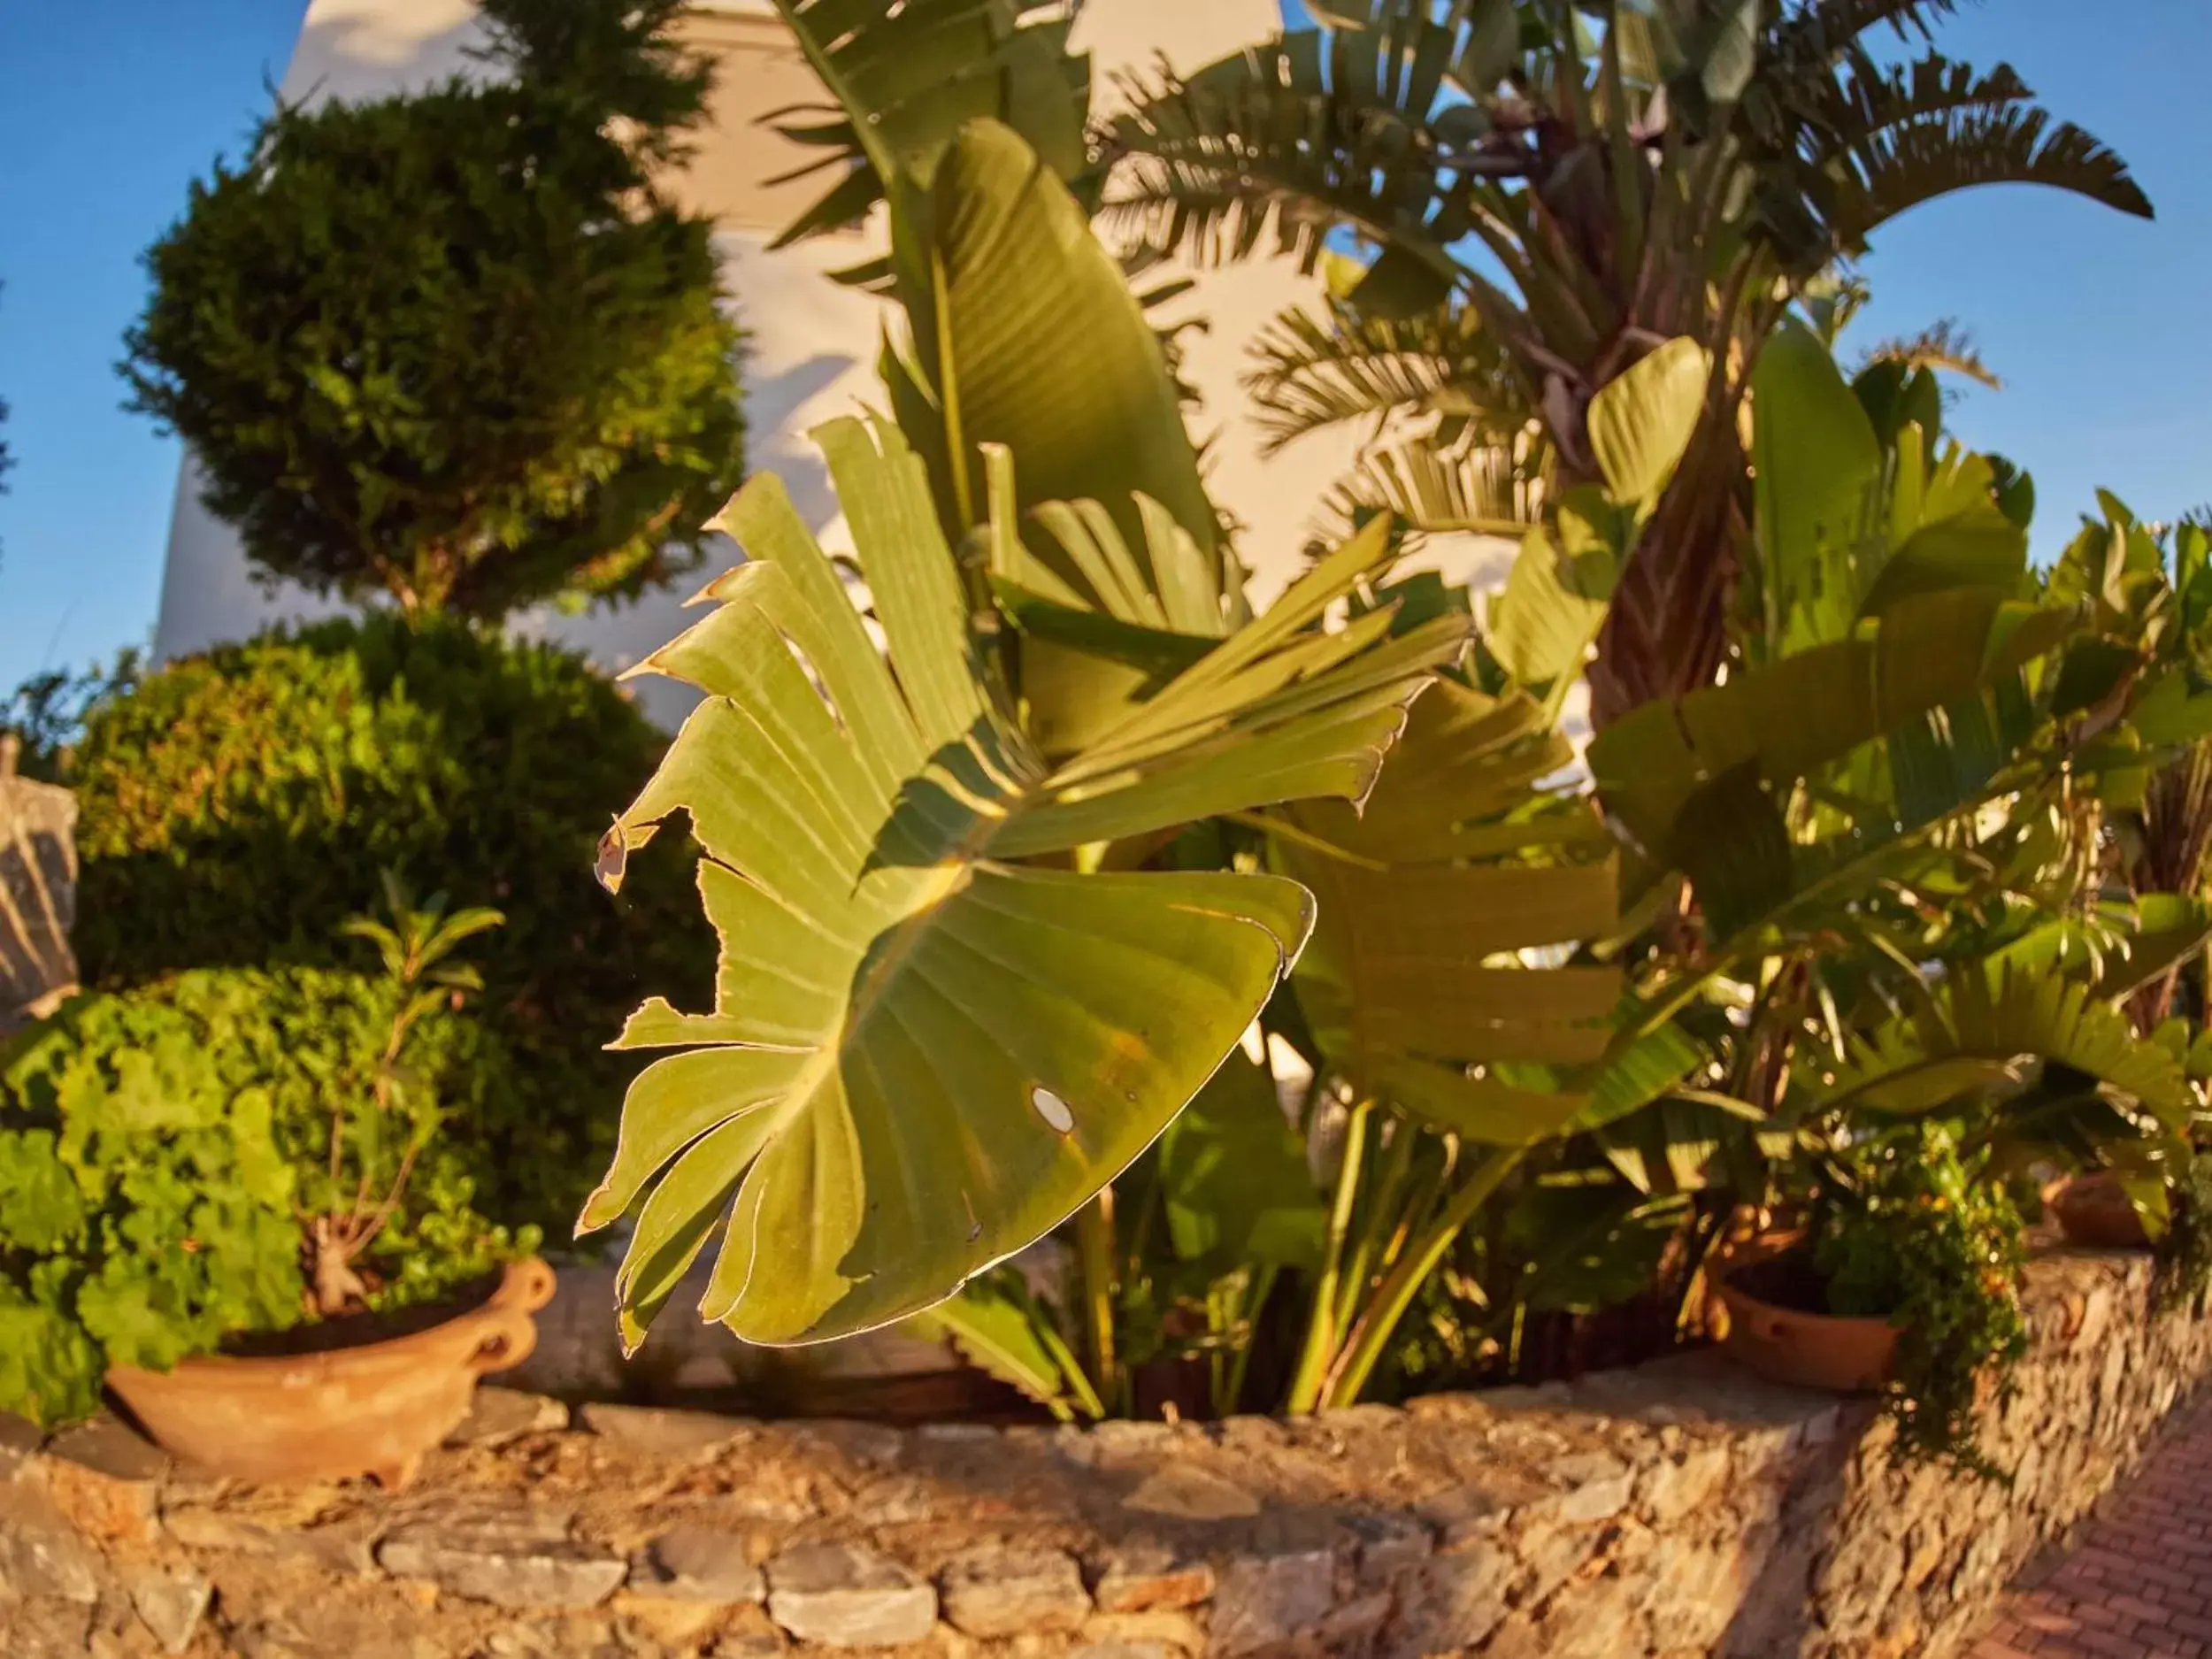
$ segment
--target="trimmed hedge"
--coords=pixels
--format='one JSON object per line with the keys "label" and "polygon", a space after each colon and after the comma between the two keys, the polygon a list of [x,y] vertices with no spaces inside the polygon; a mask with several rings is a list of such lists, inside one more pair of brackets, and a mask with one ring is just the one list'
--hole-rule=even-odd
{"label": "trimmed hedge", "polygon": [[479,1105],[469,1131],[488,1159],[479,1202],[495,1219],[564,1235],[611,1149],[627,1066],[600,1050],[648,990],[707,1001],[715,951],[691,892],[680,837],[609,897],[592,875],[596,839],[649,775],[665,740],[612,685],[572,652],[509,641],[452,620],[414,628],[383,614],[319,625],[181,659],[94,705],[62,772],[80,795],[79,958],[88,984],[120,988],[192,967],[354,964],[357,947],[337,934],[345,918],[375,909],[387,867],[419,892],[501,909],[508,921],[471,951],[487,982],[480,1009],[515,1059],[516,1087]]}

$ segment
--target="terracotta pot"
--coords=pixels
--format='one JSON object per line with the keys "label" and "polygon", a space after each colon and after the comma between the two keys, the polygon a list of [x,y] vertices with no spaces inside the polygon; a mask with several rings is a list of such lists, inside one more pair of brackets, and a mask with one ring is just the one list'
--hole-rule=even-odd
{"label": "terracotta pot", "polygon": [[1804,1312],[1765,1302],[1732,1283],[1732,1275],[1801,1247],[1801,1235],[1786,1234],[1755,1240],[1720,1266],[1714,1278],[1714,1296],[1720,1307],[1719,1338],[1724,1353],[1759,1376],[1785,1385],[1843,1393],[1878,1391],[1891,1377],[1900,1333],[1897,1327],[1879,1317],[1847,1317]]}
{"label": "terracotta pot", "polygon": [[289,1357],[191,1357],[165,1374],[121,1365],[110,1370],[106,1382],[162,1448],[215,1475],[265,1482],[331,1479],[367,1473],[391,1488],[411,1481],[423,1457],[467,1416],[478,1377],[519,1363],[536,1345],[534,1315],[554,1294],[555,1272],[535,1257],[509,1265],[488,1303],[424,1331],[351,1348]]}
{"label": "terracotta pot", "polygon": [[2071,1177],[2061,1183],[2048,1202],[2067,1241],[2078,1247],[2110,1249],[2146,1249],[2150,1243],[2140,1217],[2129,1201],[2117,1176],[2107,1171]]}

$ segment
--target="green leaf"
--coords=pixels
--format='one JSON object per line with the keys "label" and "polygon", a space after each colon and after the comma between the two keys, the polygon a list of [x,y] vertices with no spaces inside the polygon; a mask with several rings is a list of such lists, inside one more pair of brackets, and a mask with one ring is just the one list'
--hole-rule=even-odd
{"label": "green leaf", "polygon": [[1494,657],[1517,683],[1535,688],[1577,678],[1609,611],[1615,572],[1600,554],[1572,560],[1563,554],[1554,539],[1540,528],[1528,531],[1502,590],[1492,602],[1485,640]]}
{"label": "green leaf", "polygon": [[1311,633],[1323,610],[1388,557],[1380,532],[1325,559],[1263,617],[1224,641],[1079,757],[1048,770],[997,706],[918,461],[892,430],[845,420],[819,434],[889,651],[875,651],[833,569],[772,479],[749,484],[722,521],[751,557],[707,590],[715,610],[641,667],[691,682],[705,694],[650,784],[611,832],[603,865],[617,881],[626,856],[680,810],[703,851],[699,887],[722,948],[714,1010],[689,1016],[654,999],[626,1027],[624,1047],[677,1047],[632,1084],[613,1168],[584,1212],[583,1230],[609,1225],[646,1197],[618,1286],[634,1339],[713,1231],[723,1239],[702,1312],[756,1343],[786,1343],[849,1334],[919,1311],[1060,1223],[1148,1145],[1207,1080],[1267,1001],[1311,928],[1312,899],[1292,881],[1221,872],[1084,874],[1006,862],[1315,794],[1364,796],[1413,697],[1464,637],[1455,624],[1377,645],[1374,630]]}
{"label": "green leaf", "polygon": [[1591,447],[1611,498],[1642,517],[1652,511],[1687,448],[1702,411],[1709,372],[1709,356],[1695,341],[1684,337],[1670,340],[1601,388],[1592,400],[1587,417]]}
{"label": "green leaf", "polygon": [[1957,971],[1922,1010],[1893,1019],[1852,1042],[1847,1062],[1812,1083],[1811,1096],[1824,1109],[1862,1106],[1888,1113],[1925,1113],[1983,1088],[2016,1079],[2030,1061],[2056,1063],[2096,1079],[2171,1127],[2186,1123],[2193,1101],[2181,1066],[2167,1050],[2139,1039],[2126,1016],[2101,999],[2093,987],[1995,963],[1985,970],[1970,965]]}
{"label": "green leaf", "polygon": [[1158,1146],[1158,1176],[1172,1247],[1179,1258],[1223,1275],[1248,1266],[1308,1269],[1319,1264],[1327,1216],[1310,1171],[1302,1142],[1286,1118],[1269,1069],[1255,1063],[1235,1051],[1187,1110],[1168,1127]]}
{"label": "green leaf", "polygon": [[1030,1292],[1017,1270],[1007,1266],[970,1280],[956,1294],[908,1319],[906,1328],[921,1340],[949,1340],[968,1363],[1021,1392],[1064,1422],[1072,1421],[1079,1410],[1094,1420],[1105,1413],[1079,1369],[1065,1363],[1069,1353],[1054,1327],[1052,1312]]}
{"label": "green leaf", "polygon": [[1117,264],[1092,234],[1083,208],[1013,130],[983,119],[963,127],[938,165],[925,203],[899,222],[902,267],[918,274],[902,288],[912,329],[911,359],[887,350],[885,367],[894,411],[909,439],[927,458],[947,537],[955,541],[984,516],[987,445],[1004,445],[1015,458],[1021,509],[1044,503],[1101,503],[1129,548],[1150,541],[1137,496],[1155,502],[1194,544],[1214,596],[1229,592],[1213,508],[1205,493],[1163,348]]}
{"label": "green leaf", "polygon": [[837,105],[841,119],[800,120],[806,109],[775,111],[768,119],[784,136],[825,152],[786,179],[819,172],[836,174],[827,191],[776,238],[775,248],[857,223],[885,198],[887,183],[901,169],[926,179],[959,128],[972,119],[989,117],[1010,124],[1062,179],[1073,179],[1088,165],[1084,138],[1089,100],[1089,60],[1068,53],[1069,17],[1040,15],[1009,0],[937,0],[921,6],[891,0],[778,0],[777,9]]}
{"label": "green leaf", "polygon": [[2075,618],[2071,608],[2038,608],[2006,601],[1992,589],[1970,588],[1910,596],[1860,635],[1753,667],[1723,685],[1634,709],[1595,736],[1586,756],[1606,809],[1648,850],[1672,845],[1678,819],[1700,789],[1740,767],[1750,766],[1770,789],[1786,787],[1868,743],[2001,680],[2065,640]]}
{"label": "green leaf", "polygon": [[1852,551],[1865,532],[1882,470],[1882,454],[1870,422],[1824,343],[1809,329],[1793,320],[1785,322],[1763,348],[1753,379],[1755,487],[1758,549],[1766,584],[1776,597],[1775,616],[1791,627],[1791,637],[1807,644],[1836,639],[1847,627],[1855,609]]}
{"label": "green leaf", "polygon": [[1516,953],[1605,935],[1617,920],[1617,872],[1603,828],[1579,803],[1546,801],[1533,787],[1572,752],[1525,696],[1495,701],[1445,679],[1417,703],[1406,735],[1361,812],[1322,802],[1297,809],[1271,856],[1311,888],[1322,907],[1314,942],[1298,972],[1299,1002],[1324,1053],[1362,1089],[1386,1094],[1478,1139],[1510,1145],[1582,1109],[1578,1094],[1532,1091],[1465,1075],[1467,1063],[1589,1064],[1605,1052],[1622,981],[1609,966],[1532,966]]}

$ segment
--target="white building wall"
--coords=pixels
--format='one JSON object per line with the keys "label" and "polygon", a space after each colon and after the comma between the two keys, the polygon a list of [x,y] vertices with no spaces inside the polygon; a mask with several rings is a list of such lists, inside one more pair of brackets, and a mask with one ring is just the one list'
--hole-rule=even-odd
{"label": "white building wall", "polygon": [[[856,241],[828,238],[770,255],[764,231],[728,228],[717,239],[749,347],[745,377],[751,470],[780,473],[817,533],[833,544],[841,529],[822,469],[803,434],[817,423],[882,400],[874,365],[885,313],[880,303],[829,282],[823,273],[854,260]],[[1266,458],[1240,385],[1249,339],[1283,306],[1311,300],[1315,287],[1285,262],[1260,262],[1201,276],[1199,288],[1179,304],[1210,319],[1210,333],[1186,335],[1187,373],[1206,399],[1194,434],[1216,439],[1209,481],[1217,499],[1245,526],[1239,553],[1255,571],[1255,599],[1267,598],[1299,571],[1306,529],[1325,490],[1353,458],[1355,434],[1323,434]],[[470,0],[312,0],[281,94],[288,99],[377,96],[424,85],[465,68],[474,30]],[[155,649],[165,657],[247,636],[273,620],[307,618],[342,609],[287,584],[267,588],[251,577],[234,534],[204,511],[188,463],[179,478]],[[1264,36],[1277,26],[1277,0],[1090,0],[1079,26],[1079,43],[1092,52],[1100,95],[1108,96],[1116,69],[1148,67],[1159,56],[1187,70]],[[610,670],[626,666],[681,629],[686,588],[576,617],[539,611],[516,618],[516,631],[572,642]],[[678,717],[685,705],[678,688],[652,682],[640,687],[657,718]],[[725,0],[724,10],[767,11],[755,0]]]}

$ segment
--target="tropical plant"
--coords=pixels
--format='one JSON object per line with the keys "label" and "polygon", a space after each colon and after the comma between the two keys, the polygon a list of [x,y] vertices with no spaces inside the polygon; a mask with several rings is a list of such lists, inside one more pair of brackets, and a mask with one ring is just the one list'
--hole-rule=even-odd
{"label": "tropical plant", "polygon": [[324,623],[187,657],[98,690],[60,752],[57,775],[79,795],[79,918],[73,939],[88,985],[123,990],[195,969],[356,966],[341,927],[382,901],[380,873],[502,908],[510,923],[481,941],[480,1018],[516,1060],[447,1132],[478,1149],[478,1203],[503,1224],[566,1225],[613,1141],[603,1101],[621,1086],[622,1061],[602,1051],[645,981],[688,996],[710,985],[713,954],[678,860],[641,859],[618,904],[593,887],[590,863],[609,809],[647,779],[667,741],[618,688],[567,650],[502,639],[450,619],[411,627],[389,615]]}
{"label": "tropical plant", "polygon": [[[718,608],[647,664],[708,694],[663,768],[606,842],[607,875],[680,810],[705,849],[699,885],[723,953],[711,1011],[640,1009],[624,1044],[672,1049],[633,1085],[615,1164],[584,1225],[634,1224],[620,1295],[631,1343],[718,1234],[703,1312],[754,1341],[808,1341],[907,1317],[1062,1414],[1325,1406],[1517,1349],[1528,1316],[1618,1302],[1661,1274],[1691,1311],[1703,1256],[1739,1204],[1770,1202],[1850,1148],[1976,1125],[1955,1165],[1988,1185],[2034,1157],[2162,1167],[2197,1098],[2190,1033],[2169,1024],[2140,1041],[2121,1003],[2203,943],[2212,910],[2113,881],[2105,830],[2203,712],[2149,594],[2103,604],[2028,565],[2026,478],[1946,438],[1939,374],[1960,366],[1953,336],[1878,348],[1847,379],[1831,350],[1848,303],[1834,269],[1878,217],[1982,168],[2140,204],[2117,163],[2070,128],[2046,134],[2005,71],[1944,104],[1924,71],[1890,78],[1855,43],[1875,19],[1805,5],[1727,42],[1625,5],[1581,35],[1565,14],[1386,5],[1167,88],[1086,149],[1067,141],[1089,95],[1056,12],[977,4],[937,35],[911,6],[780,4],[833,106],[801,129],[837,179],[795,236],[885,206],[888,251],[851,272],[904,312],[882,357],[893,421],[819,434],[855,538],[858,603],[769,480],[749,486],[721,519],[752,558],[704,595]],[[1283,602],[1253,618],[1194,463],[1164,346],[1086,218],[1118,200],[1166,244],[1248,252],[1271,220],[1317,262],[1327,231],[1349,223],[1383,251],[1333,286],[1328,319],[1285,319],[1269,336],[1259,392],[1278,427],[1374,419],[1389,452]],[[1522,550],[1502,592],[1476,598],[1391,569],[1406,525],[1512,534]],[[1694,615],[1693,649],[1656,664],[1620,632],[1661,577]],[[1578,780],[1559,723],[1578,686],[1609,674],[1619,695]],[[1958,1250],[1913,1257],[1914,1293],[1974,1302]],[[1922,1379],[1947,1435],[1962,1337]],[[1274,1058],[1292,1049],[1313,1080],[1287,1102]],[[1449,255],[1471,234],[1508,277]],[[1279,116],[1257,144],[1230,117]]]}
{"label": "tropical plant", "polygon": [[134,402],[191,446],[211,510],[236,526],[259,572],[350,598],[387,595],[411,617],[449,611],[493,619],[527,603],[635,595],[696,563],[702,522],[741,471],[735,327],[721,314],[710,223],[672,206],[656,180],[703,113],[709,71],[672,42],[676,0],[486,0],[490,76],[463,76],[404,97],[278,109],[255,136],[246,160],[195,185],[188,211],[147,255],[153,288],[122,367]]}
{"label": "tropical plant", "polygon": [[[1122,164],[1104,197],[1109,220],[1145,242],[1207,261],[1279,247],[1312,265],[1340,232],[1369,250],[1366,273],[1342,295],[1327,331],[1285,319],[1262,388],[1314,376],[1381,383],[1402,359],[1391,329],[1460,342],[1385,406],[1416,421],[1409,442],[1383,446],[1386,457],[1445,448],[1468,500],[1500,501],[1471,483],[1486,474],[1569,485],[1592,476],[1587,411],[1598,390],[1663,341],[1687,335],[1706,348],[1712,373],[1704,424],[1676,483],[1623,573],[1625,602],[1612,612],[1589,677],[1601,726],[1644,701],[1709,684],[1730,653],[1727,599],[1749,512],[1736,419],[1765,341],[1798,296],[1890,217],[1953,190],[2003,180],[2046,183],[2142,215],[2150,208],[2118,159],[2079,128],[2051,119],[2009,67],[1982,74],[1932,50],[1903,65],[1878,58],[1869,36],[1884,26],[1930,40],[1950,0],[1720,4],[1717,1],[1372,0],[1310,8],[1318,20],[1180,79],[1164,78],[1106,129],[1096,165]],[[1496,433],[1538,427],[1538,448],[1481,441],[1483,419]],[[1404,507],[1372,470],[1354,497]]]}

